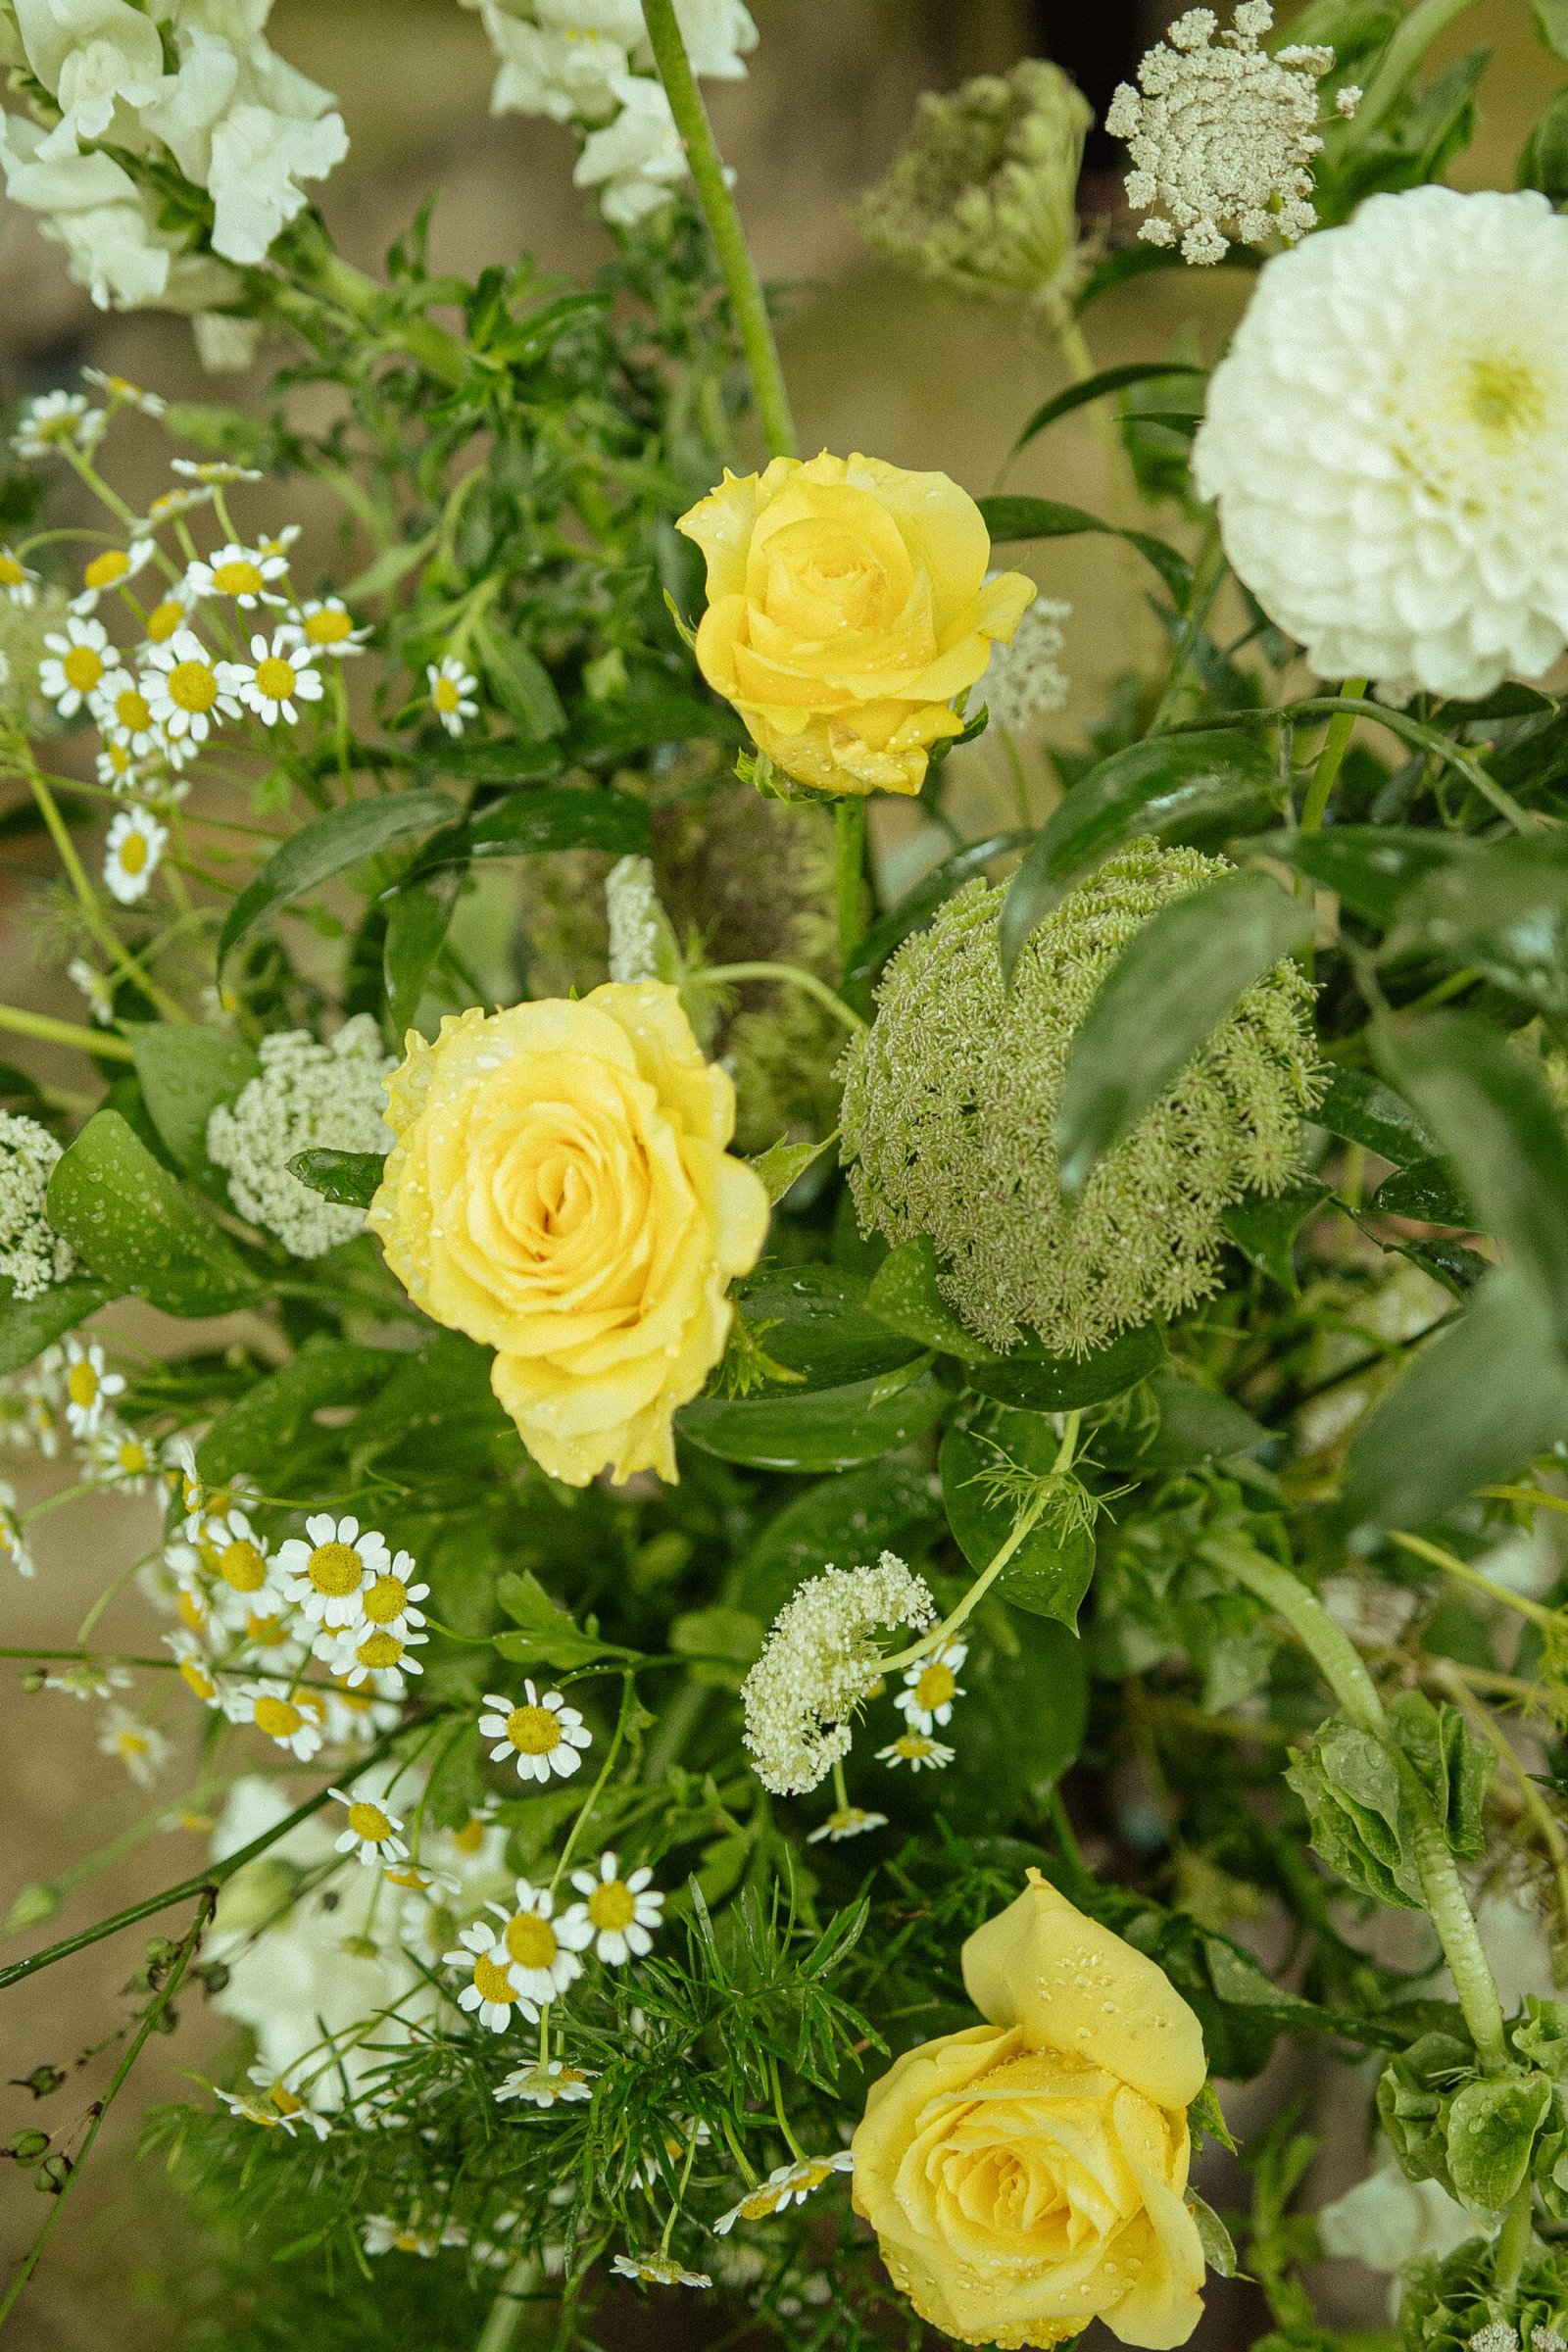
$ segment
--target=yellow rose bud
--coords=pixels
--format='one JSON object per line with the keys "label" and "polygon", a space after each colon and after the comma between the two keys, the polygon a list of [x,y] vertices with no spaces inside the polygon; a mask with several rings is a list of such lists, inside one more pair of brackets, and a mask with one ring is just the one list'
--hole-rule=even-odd
{"label": "yellow rose bud", "polygon": [[1184,2200],[1191,2150],[1186,2109],[1203,2085],[1206,2068],[1200,2022],[1153,1962],[1082,1914],[1033,1870],[1025,1893],[967,1939],[962,1956],[965,1987],[988,2022],[909,2050],[872,2088],[853,2145],[855,2206],[875,2230],[892,2279],[929,2325],[961,2341],[1010,2348],[1052,2346],[1101,2318],[1121,2342],[1157,2352],[1186,2342],[1200,2316],[1204,2266],[1197,2225]]}
{"label": "yellow rose bud", "polygon": [[987,582],[990,537],[975,502],[943,473],[909,471],[860,455],[840,460],[825,453],[808,463],[777,457],[760,476],[731,476],[677,523],[706,556],[708,606],[697,635],[697,661],[708,682],[738,710],[760,749],[794,780],[836,794],[917,793],[925,778],[930,745],[962,731],[951,704],[983,676],[994,640],[1008,640],[1036,591],[1025,575],[1008,571]]}
{"label": "yellow rose bud", "polygon": [[388,1081],[388,1120],[398,1138],[368,1215],[391,1268],[427,1315],[498,1349],[491,1384],[536,1460],[553,1477],[581,1486],[609,1465],[616,1482],[643,1468],[674,1481],[673,1412],[697,1393],[727,1343],[729,1280],[756,1264],[768,1225],[768,1198],[754,1170],[725,1152],[734,1128],[734,1090],[726,1073],[704,1061],[673,987],[649,981],[601,986],[580,1002],[539,1001],[487,1016],[475,1008],[444,1020],[434,1046],[411,1031],[404,1062]]}

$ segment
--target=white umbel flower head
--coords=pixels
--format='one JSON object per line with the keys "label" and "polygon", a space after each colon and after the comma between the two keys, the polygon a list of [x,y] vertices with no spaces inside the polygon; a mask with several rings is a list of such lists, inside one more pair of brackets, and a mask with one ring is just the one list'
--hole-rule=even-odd
{"label": "white umbel flower head", "polygon": [[1219,263],[1231,239],[1265,245],[1275,233],[1292,243],[1313,228],[1311,159],[1319,152],[1317,80],[1334,65],[1332,48],[1290,46],[1270,56],[1258,44],[1274,22],[1268,0],[1243,0],[1218,46],[1210,46],[1218,24],[1211,9],[1196,8],[1181,16],[1139,66],[1140,90],[1120,84],[1104,122],[1111,136],[1127,141],[1134,168],[1125,181],[1128,203],[1140,212],[1161,204],[1166,214],[1144,221],[1139,234],[1146,242],[1168,247],[1180,239],[1183,258],[1194,265]]}
{"label": "white umbel flower head", "polygon": [[1323,231],[1267,266],[1227,356],[1215,371],[1193,459],[1200,495],[1217,502],[1224,548],[1237,573],[1323,678],[1372,677],[1393,697],[1418,689],[1466,700],[1486,695],[1508,673],[1540,676],[1568,642],[1568,228],[1539,193],[1474,193],[1430,186],[1370,199],[1348,225]]}
{"label": "white umbel flower head", "polygon": [[51,1228],[45,1211],[45,1198],[50,1175],[61,1154],[61,1146],[40,1124],[24,1116],[0,1113],[0,1275],[10,1282],[15,1297],[31,1300],[71,1274],[76,1262],[70,1245]]}
{"label": "white umbel flower head", "polygon": [[1022,617],[1009,643],[995,643],[979,691],[993,723],[1009,734],[1019,734],[1040,717],[1061,709],[1069,697],[1069,681],[1055,662],[1064,647],[1063,625],[1072,612],[1071,604],[1037,596]]}
{"label": "white umbel flower head", "polygon": [[803,1794],[816,1786],[851,1747],[849,1719],[882,1674],[883,1658],[872,1636],[874,1627],[929,1626],[936,1613],[929,1588],[895,1555],[884,1550],[876,1567],[842,1570],[832,1566],[804,1584],[775,1620],[762,1652],[744,1684],[745,1740],[763,1785],[778,1794]]}
{"label": "white umbel flower head", "polygon": [[355,1015],[324,1047],[300,1030],[264,1038],[260,1048],[262,1074],[248,1083],[232,1105],[219,1105],[208,1120],[207,1149],[214,1162],[228,1172],[230,1198],[241,1214],[274,1234],[294,1257],[313,1258],[354,1238],[364,1227],[364,1210],[324,1200],[291,1174],[286,1162],[305,1149],[325,1148],[364,1152],[385,1152],[393,1138],[383,1119],[383,1081],[395,1061],[381,1054],[379,1031],[371,1015]]}

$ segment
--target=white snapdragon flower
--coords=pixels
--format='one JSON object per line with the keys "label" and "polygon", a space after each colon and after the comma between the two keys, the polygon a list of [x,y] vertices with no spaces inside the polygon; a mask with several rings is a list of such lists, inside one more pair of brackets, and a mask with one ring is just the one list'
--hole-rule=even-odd
{"label": "white snapdragon flower", "polygon": [[384,1081],[395,1061],[381,1054],[379,1030],[370,1015],[358,1015],[343,1025],[329,1045],[319,1045],[303,1030],[264,1038],[260,1048],[261,1075],[249,1082],[231,1105],[219,1105],[208,1120],[208,1154],[228,1173],[230,1198],[240,1213],[276,1236],[293,1256],[316,1257],[353,1238],[364,1228],[363,1209],[329,1201],[298,1181],[286,1163],[301,1151],[316,1148],[384,1153],[393,1140],[384,1120]]}
{"label": "white snapdragon flower", "polygon": [[667,200],[671,188],[686,175],[685,156],[662,84],[649,76],[625,73],[612,77],[611,88],[620,110],[612,123],[589,132],[573,172],[575,185],[598,187],[604,217],[616,226],[630,227]]}
{"label": "white snapdragon flower", "polygon": [[[165,78],[163,47],[156,22],[124,0],[15,0],[14,13],[30,71],[60,106],[61,118],[38,151],[46,161],[74,157],[80,140],[96,140],[109,133],[118,110],[144,108],[158,96]],[[122,113],[120,130],[129,127]]]}
{"label": "white snapdragon flower", "polygon": [[592,27],[570,33],[518,18],[489,0],[480,13],[499,64],[491,97],[491,113],[541,116],[557,121],[598,121],[615,110],[612,79],[628,70],[626,47]]}
{"label": "white snapdragon flower", "polygon": [[164,94],[143,112],[142,122],[168,144],[184,175],[207,189],[215,204],[213,247],[223,259],[240,264],[260,263],[273,239],[307,202],[301,180],[324,177],[347,152],[348,138],[340,115],[327,111],[330,95],[284,66],[259,41],[241,54],[226,36],[187,18],[175,33],[180,55],[179,72],[167,79]]}

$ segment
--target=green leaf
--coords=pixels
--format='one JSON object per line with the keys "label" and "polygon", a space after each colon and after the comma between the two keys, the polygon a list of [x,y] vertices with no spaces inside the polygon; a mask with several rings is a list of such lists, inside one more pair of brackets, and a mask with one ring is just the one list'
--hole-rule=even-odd
{"label": "green leaf", "polygon": [[242,1039],[193,1024],[158,1024],[133,1028],[129,1035],[144,1104],[160,1137],[182,1173],[194,1175],[209,1167],[205,1134],[213,1108],[231,1102],[262,1068],[256,1054]]}
{"label": "green leaf", "polygon": [[536,740],[559,734],[565,725],[565,712],[547,670],[529,647],[487,615],[480,620],[470,638],[496,700],[527,740]]}
{"label": "green leaf", "polygon": [[82,1275],[53,1285],[36,1298],[25,1300],[9,1296],[9,1286],[0,1285],[0,1376],[27,1368],[49,1347],[119,1294],[117,1289]]}
{"label": "green leaf", "polygon": [[1452,1168],[1439,1157],[1416,1161],[1385,1178],[1371,1198],[1369,1205],[1376,1212],[1469,1231],[1477,1225],[1477,1216],[1458,1186]]}
{"label": "green leaf", "polygon": [[811,1389],[842,1388],[853,1382],[872,1381],[908,1363],[921,1352],[924,1343],[901,1337],[864,1308],[864,1285],[836,1266],[808,1264],[765,1269],[736,1287],[736,1304],[750,1334],[765,1354]]}
{"label": "green leaf", "polygon": [[1400,901],[1396,925],[1382,952],[1389,960],[1413,952],[1435,952],[1454,965],[1474,966],[1494,983],[1553,1016],[1568,1014],[1568,846],[1555,835],[1474,846],[1433,871]]}
{"label": "green leaf", "polygon": [[934,1425],[949,1405],[949,1393],[927,1372],[888,1397],[879,1381],[865,1380],[844,1387],[730,1400],[705,1396],[683,1407],[676,1417],[677,1431],[688,1441],[725,1460],[776,1471],[816,1474],[848,1468],[910,1445]]}
{"label": "green leaf", "polygon": [[649,804],[633,795],[606,787],[533,787],[511,795],[482,813],[466,830],[461,853],[478,859],[583,849],[618,854],[646,854],[653,848]]}
{"label": "green leaf", "polygon": [[1544,2075],[1520,2080],[1504,2077],[1474,2080],[1455,2093],[1447,2114],[1446,2144],[1449,2171],[1455,2194],[1473,2215],[1494,2217],[1504,2211],[1528,2174],[1535,2139],[1550,2104],[1551,2086]]}
{"label": "green leaf", "polygon": [[1003,854],[1023,847],[1035,838],[1033,831],[1013,830],[997,833],[956,851],[924,875],[896,907],[869,928],[855,953],[846,980],[846,991],[852,998],[876,976],[885,960],[911,935],[928,927],[943,905],[965,883]]}
{"label": "green leaf", "polygon": [[891,1251],[874,1273],[863,1301],[867,1311],[889,1327],[923,1346],[956,1356],[965,1363],[1000,1363],[1005,1360],[974,1336],[947,1304],[940,1292],[935,1247],[928,1236],[915,1236]]}
{"label": "green leaf", "polygon": [[1221,1220],[1228,1237],[1250,1261],[1293,1297],[1299,1295],[1294,1260],[1294,1245],[1303,1224],[1332,1195],[1328,1187],[1315,1178],[1274,1198],[1251,1195],[1222,1210]]}
{"label": "green leaf", "polygon": [[1014,455],[1056,419],[1102,396],[1144,381],[1174,376],[1207,378],[1208,368],[1194,364],[1167,361],[1127,363],[1107,368],[1068,387],[1042,405],[1032,416],[1013,446]]}
{"label": "green leaf", "polygon": [[1209,729],[1146,738],[1108,756],[1072,788],[1034,842],[1011,884],[1000,925],[1004,971],[1009,976],[1027,937],[1103,858],[1136,836],[1164,834],[1193,820],[1230,808],[1251,808],[1261,793],[1282,791],[1274,760],[1254,736],[1233,730]]}
{"label": "green leaf", "polygon": [[784,1137],[748,1163],[762,1182],[771,1203],[780,1202],[799,1179],[837,1140],[836,1134],[816,1143],[792,1144]]}
{"label": "green leaf", "polygon": [[241,939],[265,916],[308,894],[328,879],[404,839],[430,832],[458,814],[454,802],[434,790],[416,790],[347,803],[327,811],[285,841],[233,902],[220,936],[218,954],[219,970]]}
{"label": "green leaf", "polygon": [[[960,1835],[976,1827],[1006,1828],[1024,1796],[1049,1791],[1076,1755],[1084,1738],[1088,1709],[1088,1673],[1082,1643],[1063,1624],[1007,1608],[989,1594],[966,1624],[970,1657],[962,1679],[967,1692],[952,1730],[956,1758],[943,1774],[924,1776],[923,1800]],[[911,1802],[913,1788],[901,1791],[901,1810]]]}
{"label": "green leaf", "polygon": [[79,1258],[115,1291],[143,1298],[166,1312],[182,1317],[220,1314],[265,1297],[265,1288],[211,1216],[205,1204],[162,1166],[117,1111],[99,1110],[56,1164],[48,1186],[47,1206],[50,1221],[72,1244]]}
{"label": "green leaf", "polygon": [[725,1596],[729,1602],[767,1621],[776,1615],[802,1579],[831,1564],[845,1567],[873,1564],[884,1548],[907,1560],[917,1559],[941,1529],[941,1516],[929,1473],[904,1462],[891,1462],[830,1478],[799,1494],[762,1529],[736,1570]]}
{"label": "green leaf", "polygon": [[401,1358],[391,1350],[330,1341],[302,1349],[293,1361],[259,1381],[220,1416],[197,1448],[197,1465],[203,1479],[220,1486],[241,1471],[265,1471],[276,1455],[292,1444],[305,1420],[321,1407],[351,1402],[396,1368]]}
{"label": "green leaf", "polygon": [[1236,873],[1167,904],[1133,937],[1108,974],[1075,1037],[1063,1086],[1057,1133],[1061,1189],[1070,1196],[1081,1190],[1096,1165],[1162,1096],[1250,987],[1312,936],[1314,913],[1260,872]]}
{"label": "green leaf", "polygon": [[1261,836],[1252,846],[1312,879],[1359,915],[1383,927],[1391,921],[1405,895],[1463,856],[1462,842],[1440,833],[1391,827],[1336,826],[1312,834],[1279,833]]}
{"label": "green leaf", "polygon": [[1083,1358],[1056,1356],[1024,1346],[994,1364],[969,1365],[965,1378],[969,1387],[1004,1403],[1039,1413],[1069,1410],[1117,1397],[1150,1376],[1165,1359],[1164,1340],[1155,1325],[1148,1325],[1123,1333],[1106,1348]]}
{"label": "green leaf", "polygon": [[[1518,171],[1519,185],[1545,193],[1556,207],[1568,198],[1568,87],[1556,91],[1535,122],[1521,152]],[[1561,21],[1560,38],[1568,43],[1568,0],[1537,0],[1539,18],[1541,7],[1548,5]],[[1568,56],[1568,46],[1556,49],[1559,55]]]}
{"label": "green leaf", "polygon": [[668,1637],[671,1649],[694,1660],[695,1679],[715,1687],[739,1690],[746,1674],[759,1655],[767,1630],[763,1622],[752,1613],[727,1606],[714,1605],[683,1613],[673,1621]]}
{"label": "green leaf", "polygon": [[1102,1450],[1107,1463],[1144,1473],[1191,1468],[1253,1453],[1272,1434],[1226,1395],[1168,1367],[1155,1373],[1148,1384],[1147,1397],[1157,1418],[1151,1427],[1139,1427],[1135,1448],[1118,1446],[1114,1433],[1107,1431]]}
{"label": "green leaf", "polygon": [[1368,1149],[1402,1169],[1441,1155],[1437,1140],[1412,1107],[1397,1094],[1370,1073],[1337,1066],[1333,1070],[1327,1095],[1312,1114],[1314,1122],[1336,1136]]}
{"label": "green leaf", "polygon": [[1482,1226],[1498,1241],[1515,1276],[1532,1285],[1555,1331],[1559,1352],[1568,1368],[1568,1136],[1543,1077],[1497,1029],[1474,1015],[1457,1013],[1383,1022],[1375,1035],[1378,1059],[1436,1130],[1477,1209]]}
{"label": "green leaf", "polygon": [[318,1146],[296,1154],[286,1163],[290,1173],[323,1198],[337,1204],[368,1207],[381,1182],[385,1167],[385,1156],[377,1153],[353,1152]]}
{"label": "green leaf", "polygon": [[1531,10],[1539,37],[1551,53],[1562,59],[1568,59],[1568,0],[1531,0]]}
{"label": "green leaf", "polygon": [[1196,2191],[1189,2189],[1184,2200],[1196,2223],[1205,2266],[1221,2278],[1231,2278],[1237,2276],[1238,2260],[1235,2246],[1224,2221]]}
{"label": "green leaf", "polygon": [[612,697],[588,707],[573,722],[571,749],[576,758],[623,760],[657,747],[706,740],[739,744],[746,742],[745,728],[731,709],[719,702],[674,693],[643,693]]}
{"label": "green leaf", "polygon": [[386,921],[382,952],[383,980],[392,1033],[400,1039],[413,1023],[431,969],[444,944],[463,879],[463,868],[456,863],[404,883],[386,902]]}
{"label": "green leaf", "polygon": [[505,1574],[496,1582],[496,1598],[520,1631],[496,1635],[492,1645],[510,1662],[525,1666],[548,1664],[566,1671],[610,1658],[631,1658],[636,1654],[579,1630],[569,1615],[551,1598],[531,1573]]}
{"label": "green leaf", "polygon": [[[1042,1478],[1050,1474],[1059,1446],[1052,1421],[1045,1415],[1003,1409],[989,1413],[967,1426],[954,1425],[945,1435],[938,1458],[943,1499],[952,1532],[972,1568],[986,1568],[1011,1533],[1023,1502],[1017,1494],[994,1494],[986,1482],[995,1472],[1013,1466]],[[1096,1551],[1092,1528],[1082,1524],[1059,1527],[1046,1515],[1036,1523],[992,1589],[1011,1605],[1075,1629],[1078,1611],[1093,1577]]]}
{"label": "green leaf", "polygon": [[994,543],[1092,533],[1118,536],[1133,546],[1154,567],[1178,611],[1185,611],[1192,588],[1192,569],[1185,558],[1161,539],[1140,531],[1120,529],[1083,509],[1038,498],[998,495],[976,502]]}

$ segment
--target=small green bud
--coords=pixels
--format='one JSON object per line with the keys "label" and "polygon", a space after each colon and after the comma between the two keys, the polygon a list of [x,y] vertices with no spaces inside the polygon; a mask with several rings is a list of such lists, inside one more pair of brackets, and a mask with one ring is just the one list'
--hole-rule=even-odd
{"label": "small green bud", "polygon": [[35,2164],[48,2151],[50,2135],[34,2128],[28,2128],[18,2131],[0,2150],[0,2154],[24,2164]]}
{"label": "small green bud", "polygon": [[56,1887],[42,1883],[34,1883],[24,1887],[13,1901],[0,1933],[9,1936],[41,1924],[50,1918],[58,1907],[60,1897]]}

